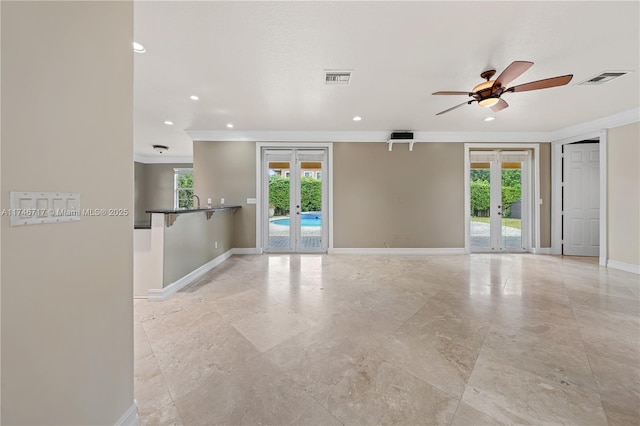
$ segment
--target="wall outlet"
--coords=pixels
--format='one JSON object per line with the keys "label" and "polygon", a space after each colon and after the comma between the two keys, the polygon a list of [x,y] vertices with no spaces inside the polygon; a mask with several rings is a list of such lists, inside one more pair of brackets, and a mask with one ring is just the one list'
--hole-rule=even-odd
{"label": "wall outlet", "polygon": [[225,199],[223,198],[221,198],[220,201],[221,204],[224,204],[225,203]]}
{"label": "wall outlet", "polygon": [[214,248],[218,248],[218,243],[216,240],[214,243]]}
{"label": "wall outlet", "polygon": [[207,198],[207,204],[210,205],[212,204],[212,198]]}

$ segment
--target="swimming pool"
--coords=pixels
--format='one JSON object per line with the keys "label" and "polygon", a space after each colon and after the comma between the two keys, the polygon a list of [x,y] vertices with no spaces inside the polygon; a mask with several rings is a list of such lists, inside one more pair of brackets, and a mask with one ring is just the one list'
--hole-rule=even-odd
{"label": "swimming pool", "polygon": [[[301,226],[318,227],[322,225],[321,213],[304,213],[300,215],[301,217]],[[282,219],[278,219],[271,222],[271,223],[279,225],[290,226],[290,218],[284,218]]]}

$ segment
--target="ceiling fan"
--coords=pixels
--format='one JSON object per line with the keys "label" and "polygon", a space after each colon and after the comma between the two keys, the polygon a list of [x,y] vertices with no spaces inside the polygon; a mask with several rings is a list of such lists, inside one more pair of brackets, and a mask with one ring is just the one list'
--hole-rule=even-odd
{"label": "ceiling fan", "polygon": [[441,91],[433,93],[432,95],[465,95],[474,98],[470,100],[438,113],[435,115],[440,115],[446,113],[464,105],[476,102],[482,107],[490,107],[495,113],[509,107],[508,103],[500,97],[506,93],[536,90],[565,85],[570,82],[573,76],[572,74],[545,79],[510,87],[507,87],[508,84],[529,69],[533,64],[533,62],[521,61],[514,61],[494,80],[490,80],[495,74],[496,70],[487,70],[480,74],[486,81],[475,86],[470,92],[458,91]]}

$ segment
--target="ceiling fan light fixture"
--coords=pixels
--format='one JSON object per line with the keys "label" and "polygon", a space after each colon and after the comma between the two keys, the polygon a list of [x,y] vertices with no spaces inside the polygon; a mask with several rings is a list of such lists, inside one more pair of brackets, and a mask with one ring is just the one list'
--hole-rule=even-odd
{"label": "ceiling fan light fixture", "polygon": [[489,98],[483,99],[478,102],[479,106],[484,107],[491,107],[495,105],[499,102],[499,98],[497,97],[491,97]]}
{"label": "ceiling fan light fixture", "polygon": [[489,89],[493,86],[494,82],[494,80],[488,80],[477,85],[472,89],[472,93],[476,93],[483,90]]}

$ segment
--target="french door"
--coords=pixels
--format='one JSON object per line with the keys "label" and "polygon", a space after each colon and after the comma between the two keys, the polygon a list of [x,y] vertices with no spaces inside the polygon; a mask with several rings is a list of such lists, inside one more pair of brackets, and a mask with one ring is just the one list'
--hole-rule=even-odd
{"label": "french door", "polygon": [[327,209],[327,149],[320,148],[310,149],[275,149],[269,148],[262,151],[262,199],[264,200],[262,212],[262,247],[264,252],[326,252],[328,244]]}
{"label": "french door", "polygon": [[529,151],[506,151],[496,150],[494,151],[470,151],[470,205],[471,209],[470,220],[470,247],[473,252],[519,252],[530,251],[530,222]]}

